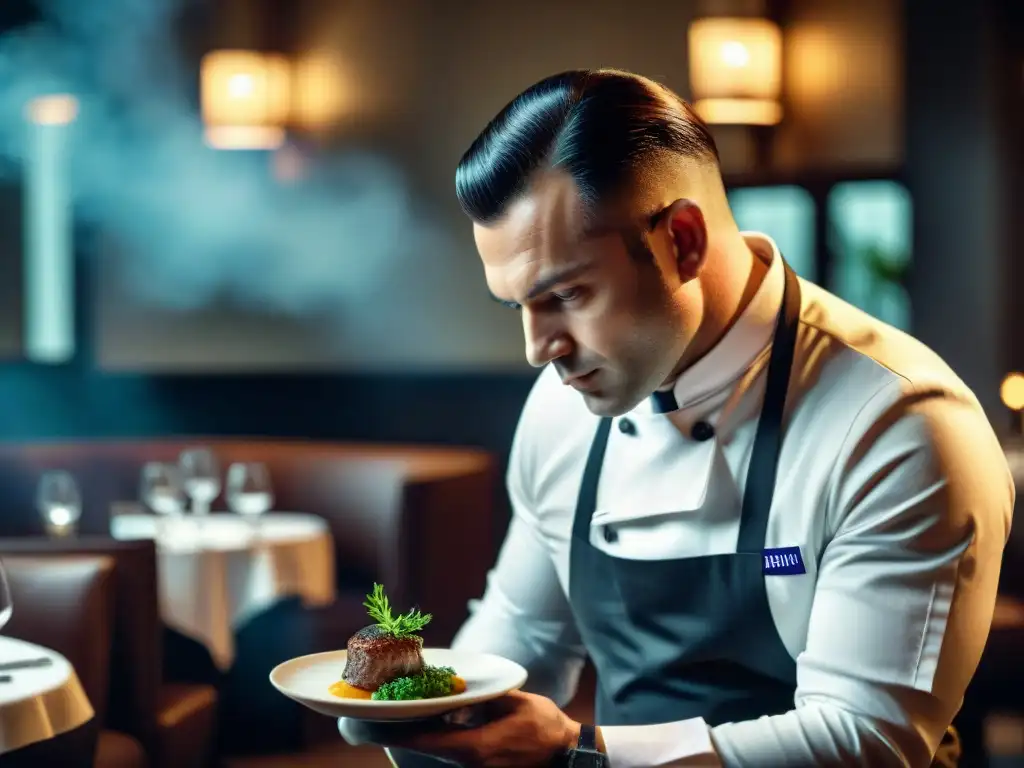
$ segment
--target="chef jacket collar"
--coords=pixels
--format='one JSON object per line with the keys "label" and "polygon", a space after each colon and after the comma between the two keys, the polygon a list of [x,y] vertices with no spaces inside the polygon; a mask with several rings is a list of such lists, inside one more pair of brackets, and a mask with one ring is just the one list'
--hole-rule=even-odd
{"label": "chef jacket collar", "polygon": [[680,374],[674,383],[657,391],[638,405],[634,412],[640,414],[659,414],[687,408],[721,391],[739,380],[772,341],[784,289],[784,273],[783,262],[776,243],[765,234],[743,231],[742,235],[755,256],[768,264],[769,269],[751,300],[733,325],[712,349]]}

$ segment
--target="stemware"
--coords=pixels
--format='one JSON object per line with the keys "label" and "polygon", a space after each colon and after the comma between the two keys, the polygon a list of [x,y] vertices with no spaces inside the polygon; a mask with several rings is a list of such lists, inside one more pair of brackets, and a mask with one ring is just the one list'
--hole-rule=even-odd
{"label": "stemware", "polygon": [[77,485],[71,474],[62,470],[53,470],[42,473],[37,490],[37,508],[43,519],[45,528],[48,534],[55,537],[63,537],[75,534],[81,514],[81,496]]}
{"label": "stemware", "polygon": [[211,504],[220,495],[222,483],[219,464],[216,456],[211,449],[203,447],[185,449],[180,455],[179,462],[184,490],[191,500],[191,510],[197,521],[197,526],[209,513]]}
{"label": "stemware", "polygon": [[1,632],[9,621],[13,613],[13,605],[7,573],[1,558],[0,560],[0,630]]}
{"label": "stemware", "polygon": [[170,525],[180,520],[185,508],[185,500],[180,471],[178,465],[162,462],[149,462],[142,468],[140,495],[142,502],[159,517],[157,540],[165,538]]}
{"label": "stemware", "polygon": [[258,534],[259,517],[271,509],[274,499],[269,473],[265,464],[258,462],[236,462],[230,466],[227,475],[226,499],[229,509],[250,521],[252,535]]}

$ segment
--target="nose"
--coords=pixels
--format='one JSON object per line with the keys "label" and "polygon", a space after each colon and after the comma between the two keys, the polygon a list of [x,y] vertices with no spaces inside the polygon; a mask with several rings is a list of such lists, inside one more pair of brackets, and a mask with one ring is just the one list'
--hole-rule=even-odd
{"label": "nose", "polygon": [[565,329],[558,320],[557,316],[542,315],[525,308],[522,311],[527,361],[534,367],[540,368],[552,361],[570,354],[572,350],[572,342]]}

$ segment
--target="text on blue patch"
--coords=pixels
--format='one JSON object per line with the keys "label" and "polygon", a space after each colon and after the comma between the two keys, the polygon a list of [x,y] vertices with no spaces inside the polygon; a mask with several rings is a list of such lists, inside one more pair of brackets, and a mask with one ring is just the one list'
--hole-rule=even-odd
{"label": "text on blue patch", "polygon": [[763,574],[768,575],[797,575],[806,573],[799,547],[786,547],[782,548],[764,548],[763,553]]}

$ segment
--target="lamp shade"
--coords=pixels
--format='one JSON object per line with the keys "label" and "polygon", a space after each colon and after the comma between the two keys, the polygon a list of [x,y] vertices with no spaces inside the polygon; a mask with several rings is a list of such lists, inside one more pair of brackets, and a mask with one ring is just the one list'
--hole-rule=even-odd
{"label": "lamp shade", "polygon": [[781,79],[782,40],[779,27],[767,19],[722,17],[698,19],[690,24],[688,39],[690,78],[695,110],[708,123],[772,125],[780,121],[782,114],[779,98]]}
{"label": "lamp shade", "polygon": [[290,88],[290,62],[283,56],[243,50],[219,50],[207,54],[201,61],[201,105],[207,143],[221,149],[275,149],[285,142],[285,129],[289,115],[291,99]]}

